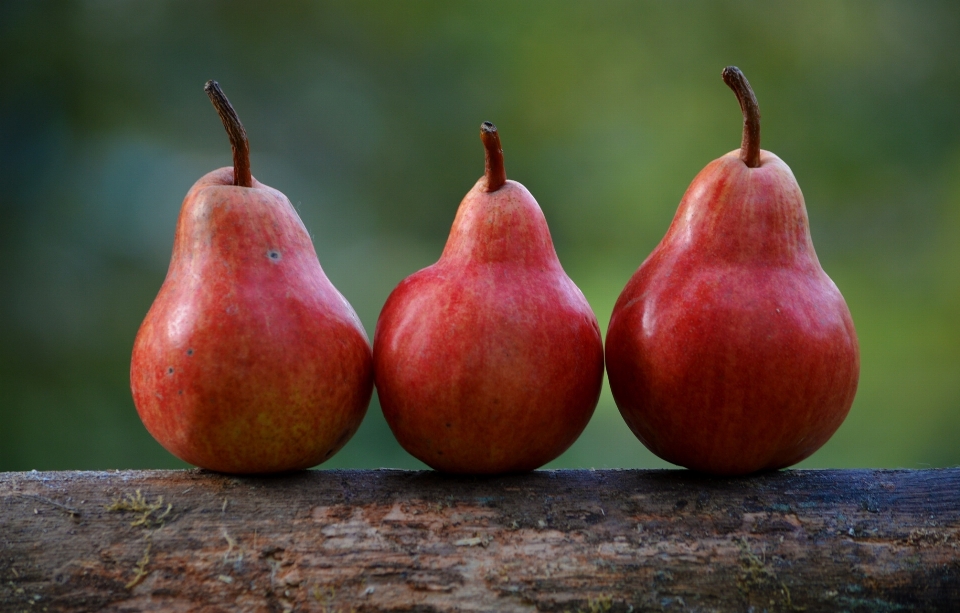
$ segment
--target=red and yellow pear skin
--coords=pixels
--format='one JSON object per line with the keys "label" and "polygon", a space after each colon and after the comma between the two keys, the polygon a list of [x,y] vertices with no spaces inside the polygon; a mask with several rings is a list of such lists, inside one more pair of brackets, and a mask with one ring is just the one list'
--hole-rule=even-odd
{"label": "red and yellow pear skin", "polygon": [[860,363],[858,342],[850,312],[838,288],[821,268],[812,243],[804,199],[790,168],[772,153],[760,150],[758,167],[747,167],[738,149],[709,164],[691,183],[664,238],[631,278],[614,306],[606,338],[607,371],[613,396],[628,426],[651,451],[669,462],[706,473],[737,475],[790,466],[811,455],[831,437],[848,413],[857,391]]}
{"label": "red and yellow pear skin", "polygon": [[445,248],[438,262],[404,279],[390,295],[381,312],[374,337],[374,368],[378,393],[384,416],[401,445],[411,454],[439,471],[467,474],[498,474],[533,470],[558,456],[577,439],[592,415],[599,397],[603,374],[602,341],[597,321],[583,294],[561,268],[541,208],[524,186],[507,180],[491,192],[488,174],[479,180],[461,202]]}
{"label": "red and yellow pear skin", "polygon": [[135,339],[131,369],[131,386],[136,407],[147,430],[172,454],[190,464],[225,473],[270,473],[308,468],[326,460],[344,445],[359,427],[371,398],[373,381],[371,348],[355,312],[324,274],[308,232],[285,195],[252,179],[250,188],[234,185],[234,168],[221,168],[202,177],[190,190],[181,207],[168,274]]}

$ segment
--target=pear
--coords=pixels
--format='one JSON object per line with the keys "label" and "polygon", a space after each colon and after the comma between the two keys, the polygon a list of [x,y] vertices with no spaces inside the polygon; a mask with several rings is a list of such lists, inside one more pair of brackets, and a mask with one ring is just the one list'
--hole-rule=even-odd
{"label": "pear", "polygon": [[229,473],[270,473],[307,468],[327,460],[349,440],[363,419],[372,394],[372,352],[357,314],[324,274],[309,235],[290,201],[280,192],[256,181],[250,174],[249,147],[244,128],[216,82],[210,80],[205,87],[229,134],[234,154],[234,166],[215,170],[194,183],[182,204],[169,268],[162,286],[136,336],[132,355],[131,384],[135,405],[146,428],[171,454],[198,467]]}
{"label": "pear", "polygon": [[494,474],[533,470],[558,456],[574,442],[590,419],[598,400],[603,376],[602,340],[596,319],[585,297],[561,267],[542,211],[530,192],[519,183],[506,179],[499,136],[494,124],[483,122],[480,135],[486,151],[486,172],[461,202],[443,252],[438,262],[404,279],[390,295],[381,312],[374,336],[374,371],[382,412],[400,444],[411,454],[436,470],[453,473]]}
{"label": "pear", "polygon": [[606,338],[607,373],[614,398],[631,431],[655,454],[672,463],[711,474],[738,475],[790,466],[811,455],[829,439],[846,417],[856,394],[860,365],[858,341],[850,312],[838,288],[822,269],[812,244],[805,201],[790,168],[774,154],[760,149],[759,109],[753,92],[739,68],[726,67],[722,78],[736,93],[745,119],[741,148],[708,164],[691,183],[664,238],[629,280],[614,307]]}

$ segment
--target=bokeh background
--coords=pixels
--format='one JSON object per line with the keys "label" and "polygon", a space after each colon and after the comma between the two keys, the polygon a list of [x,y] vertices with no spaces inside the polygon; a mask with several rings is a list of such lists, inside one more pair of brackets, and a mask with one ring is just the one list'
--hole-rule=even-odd
{"label": "bokeh background", "polygon": [[[620,288],[663,235],[690,180],[711,160],[740,145],[741,116],[735,98],[719,78],[725,64],[739,65],[755,88],[763,115],[763,146],[790,164],[804,192],[820,261],[846,296],[859,332],[862,355],[861,386],[850,416],[832,440],[802,467],[932,467],[960,464],[960,8],[956,2],[559,2],[128,2],[100,0],[85,2],[0,2],[0,470],[182,467],[151,438],[139,422],[128,389],[129,356],[134,336],[166,273],[179,204],[196,178],[231,161],[226,135],[202,88],[208,78],[218,79],[248,128],[254,176],[289,195],[312,234],[323,266],[372,334],[381,305],[401,278],[437,260],[460,199],[483,172],[479,122],[495,121],[503,138],[508,175],[529,187],[546,213],[561,261],[591,303],[604,330]],[[550,467],[664,467],[625,428],[606,386],[597,412],[581,439]],[[326,467],[421,467],[392,439],[375,398],[360,432]]]}

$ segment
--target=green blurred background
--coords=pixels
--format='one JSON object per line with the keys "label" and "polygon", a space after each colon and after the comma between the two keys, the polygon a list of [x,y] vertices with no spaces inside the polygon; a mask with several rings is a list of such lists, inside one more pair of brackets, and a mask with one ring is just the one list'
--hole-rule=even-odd
{"label": "green blurred background", "polygon": [[[248,128],[254,176],[289,195],[310,231],[326,273],[357,310],[370,336],[387,295],[403,277],[437,260],[459,201],[484,170],[478,124],[490,119],[501,129],[508,175],[530,188],[545,211],[562,264],[588,297],[604,330],[620,288],[663,235],[686,187],[705,163],[739,146],[741,118],[735,98],[719,78],[724,65],[737,64],[752,82],[763,114],[763,146],[790,164],[804,192],[819,258],[846,297],[859,332],[862,355],[860,389],[851,414],[832,440],[802,467],[927,467],[960,464],[960,6],[955,2],[447,2],[99,2],[1,2],[0,17],[0,470],[182,467],[155,442],[139,423],[128,389],[129,356],[134,336],[166,273],[179,204],[194,180],[232,159],[224,131],[202,88],[206,79],[217,78]],[[624,426],[606,386],[597,412],[581,439],[550,467],[663,467]],[[422,467],[395,443],[375,399],[359,432],[325,467]]]}

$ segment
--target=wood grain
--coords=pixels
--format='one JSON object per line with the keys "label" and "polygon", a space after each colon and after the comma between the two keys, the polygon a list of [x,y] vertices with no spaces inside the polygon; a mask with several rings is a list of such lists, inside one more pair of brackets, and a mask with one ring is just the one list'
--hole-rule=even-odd
{"label": "wood grain", "polygon": [[909,471],[788,471],[736,479],[713,479],[682,471],[544,471],[501,478],[452,478],[430,472],[388,471],[309,471],[272,478],[239,478],[198,471],[0,473],[0,610],[5,611],[507,611],[960,611],[960,469]]}

